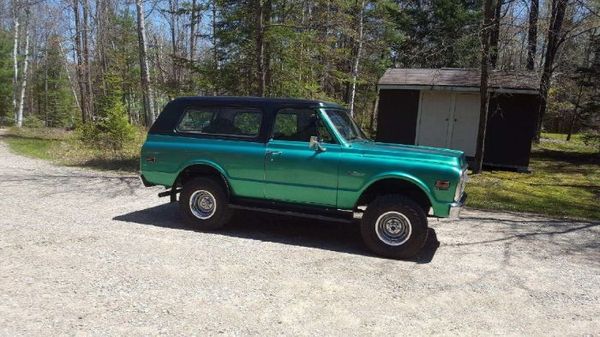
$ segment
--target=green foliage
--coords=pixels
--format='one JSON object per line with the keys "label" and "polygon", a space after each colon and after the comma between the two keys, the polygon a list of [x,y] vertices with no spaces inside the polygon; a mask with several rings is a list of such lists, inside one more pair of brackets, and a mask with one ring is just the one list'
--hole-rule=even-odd
{"label": "green foliage", "polygon": [[395,36],[391,41],[392,51],[396,64],[403,67],[421,67],[425,68],[448,67],[473,67],[477,65],[479,52],[479,25],[481,18],[481,1],[449,0],[432,0],[429,6],[424,6],[420,0],[409,0],[401,5],[395,0],[387,8],[393,24],[392,28],[395,32]]}
{"label": "green foliage", "polygon": [[26,118],[24,118],[23,125],[23,127],[30,128],[42,128],[46,126],[44,121],[40,119],[36,116],[33,115]]}
{"label": "green foliage", "polygon": [[127,8],[123,12],[115,14],[111,17],[113,27],[111,41],[114,41],[114,47],[106,50],[106,56],[110,61],[110,66],[111,70],[118,79],[114,79],[120,87],[122,94],[122,100],[125,105],[128,114],[133,123],[143,124],[143,114],[139,113],[143,110],[140,80],[139,52],[138,37],[136,31],[137,27],[134,15]]}
{"label": "green foliage", "polygon": [[12,49],[11,40],[9,32],[0,29],[0,125],[6,125],[12,123],[14,117],[12,103],[13,86],[12,83],[13,70],[12,57]]}
{"label": "green foliage", "polygon": [[95,121],[81,125],[79,126],[80,138],[85,144],[92,146],[115,151],[122,149],[124,145],[133,139],[134,130],[128,120],[125,106],[122,100],[123,93],[121,89],[119,76],[108,73],[104,79],[105,86],[103,89],[104,94],[97,99],[97,117]]}
{"label": "green foliage", "polygon": [[36,120],[42,123],[38,126],[59,127],[73,126],[76,112],[76,108],[68,79],[64,65],[64,61],[60,46],[60,37],[57,35],[51,35],[47,40],[43,53],[44,57],[36,70],[34,74],[33,92],[37,101],[37,110],[34,115],[31,114],[24,119],[26,124],[33,128]]}
{"label": "green foliage", "polygon": [[598,130],[588,130],[583,134],[582,139],[585,144],[596,149],[599,155],[600,153],[600,131]]}

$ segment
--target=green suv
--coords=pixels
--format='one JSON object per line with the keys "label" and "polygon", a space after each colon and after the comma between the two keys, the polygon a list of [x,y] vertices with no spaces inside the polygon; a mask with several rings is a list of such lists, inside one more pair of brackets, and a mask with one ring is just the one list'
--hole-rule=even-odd
{"label": "green suv", "polygon": [[141,152],[141,178],[145,186],[162,185],[169,189],[158,196],[170,196],[173,203],[178,200],[183,220],[201,230],[215,230],[224,226],[235,209],[254,210],[319,219],[349,222],[360,221],[362,237],[369,248],[379,255],[394,258],[407,258],[413,256],[424,246],[427,236],[427,217],[457,217],[466,198],[464,191],[467,164],[462,152],[445,149],[373,142],[367,138],[341,105],[312,100],[235,97],[183,97],[168,103],[150,130]]}

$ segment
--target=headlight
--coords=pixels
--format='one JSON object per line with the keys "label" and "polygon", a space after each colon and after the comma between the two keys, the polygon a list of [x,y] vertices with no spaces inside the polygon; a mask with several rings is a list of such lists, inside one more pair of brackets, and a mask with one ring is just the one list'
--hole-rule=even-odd
{"label": "headlight", "polygon": [[457,187],[456,186],[454,201],[459,201],[463,194],[465,187],[467,179],[468,181],[467,171],[466,169],[462,171]]}

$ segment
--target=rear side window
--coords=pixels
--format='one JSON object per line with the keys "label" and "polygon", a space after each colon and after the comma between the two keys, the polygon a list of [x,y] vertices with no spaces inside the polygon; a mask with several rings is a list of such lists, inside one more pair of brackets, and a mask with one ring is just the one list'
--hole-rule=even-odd
{"label": "rear side window", "polygon": [[251,108],[229,107],[192,107],[187,109],[177,127],[177,131],[202,134],[223,135],[245,137],[254,137],[258,136],[262,119],[262,113],[259,109]]}

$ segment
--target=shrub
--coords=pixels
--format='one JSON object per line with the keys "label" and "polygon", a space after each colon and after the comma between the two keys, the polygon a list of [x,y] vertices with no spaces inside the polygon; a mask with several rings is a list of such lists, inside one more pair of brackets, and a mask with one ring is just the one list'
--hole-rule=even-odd
{"label": "shrub", "polygon": [[44,121],[40,119],[36,116],[29,116],[24,118],[23,122],[23,126],[27,128],[42,128],[46,126]]}
{"label": "shrub", "polygon": [[80,139],[84,144],[111,150],[115,151],[120,150],[129,142],[133,141],[135,129],[129,124],[125,107],[122,101],[122,92],[118,83],[118,79],[115,75],[108,74],[105,79],[106,86],[104,90],[105,94],[98,98],[97,115],[94,121],[80,126],[79,131]]}
{"label": "shrub", "polygon": [[584,132],[582,138],[584,143],[589,146],[594,146],[592,147],[596,148],[597,152],[600,153],[600,131],[596,130],[591,130]]}

